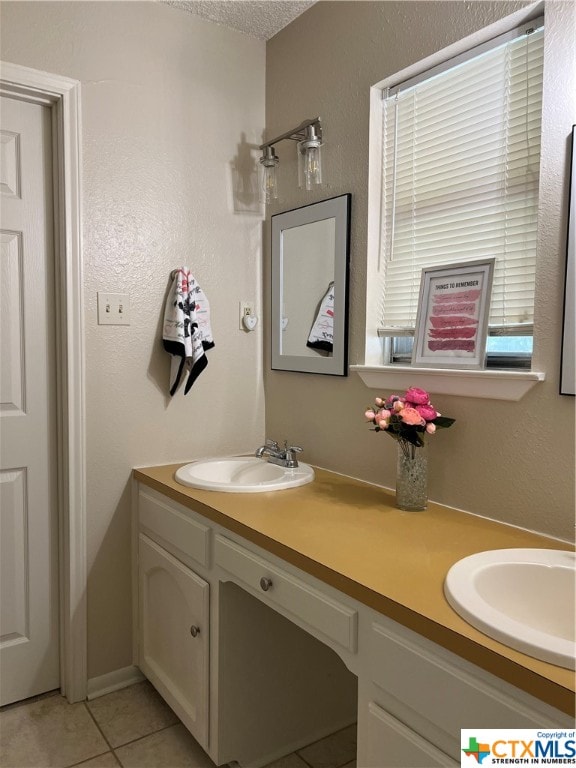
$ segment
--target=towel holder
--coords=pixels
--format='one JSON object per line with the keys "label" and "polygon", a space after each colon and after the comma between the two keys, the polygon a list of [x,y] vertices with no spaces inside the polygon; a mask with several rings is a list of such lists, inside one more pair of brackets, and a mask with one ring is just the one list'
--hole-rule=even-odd
{"label": "towel holder", "polygon": [[173,280],[177,275],[180,270],[178,269],[174,269],[170,274],[170,279]]}

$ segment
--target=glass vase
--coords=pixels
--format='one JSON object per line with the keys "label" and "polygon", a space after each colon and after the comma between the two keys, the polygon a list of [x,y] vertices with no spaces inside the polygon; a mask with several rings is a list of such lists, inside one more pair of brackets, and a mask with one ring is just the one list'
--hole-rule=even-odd
{"label": "glass vase", "polygon": [[396,491],[396,506],[400,509],[406,511],[421,511],[427,508],[427,460],[426,447],[417,447],[406,441],[398,440]]}

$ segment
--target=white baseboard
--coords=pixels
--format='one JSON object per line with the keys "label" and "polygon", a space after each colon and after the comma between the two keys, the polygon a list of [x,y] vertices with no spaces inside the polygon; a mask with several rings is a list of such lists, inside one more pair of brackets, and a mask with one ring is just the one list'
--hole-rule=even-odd
{"label": "white baseboard", "polygon": [[87,699],[91,700],[112,692],[129,686],[145,679],[137,666],[129,666],[114,671],[98,677],[90,678],[87,684]]}

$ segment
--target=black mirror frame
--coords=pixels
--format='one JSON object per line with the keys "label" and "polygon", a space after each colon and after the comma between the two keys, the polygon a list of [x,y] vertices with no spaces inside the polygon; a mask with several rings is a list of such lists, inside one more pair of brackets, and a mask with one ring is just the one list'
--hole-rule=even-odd
{"label": "black mirror frame", "polygon": [[[338,376],[348,376],[348,325],[351,194],[347,193],[341,195],[277,214],[271,216],[272,244],[272,263],[271,340],[272,347],[271,364],[272,370],[281,371],[291,371]],[[332,356],[315,358],[306,356],[284,355],[281,350],[282,317],[282,232],[286,229],[322,220],[334,217],[336,226],[334,262],[334,303],[335,311],[333,350]]]}

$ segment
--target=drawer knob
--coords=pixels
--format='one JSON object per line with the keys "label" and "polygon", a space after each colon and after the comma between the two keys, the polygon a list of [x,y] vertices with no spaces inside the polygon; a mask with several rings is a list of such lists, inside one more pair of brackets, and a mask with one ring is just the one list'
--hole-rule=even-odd
{"label": "drawer knob", "polygon": [[266,577],[262,577],[260,580],[260,586],[262,590],[266,592],[267,591],[272,587],[272,581],[271,579]]}
{"label": "drawer knob", "polygon": [[200,633],[200,628],[197,626],[192,625],[190,628],[190,633],[195,639]]}

